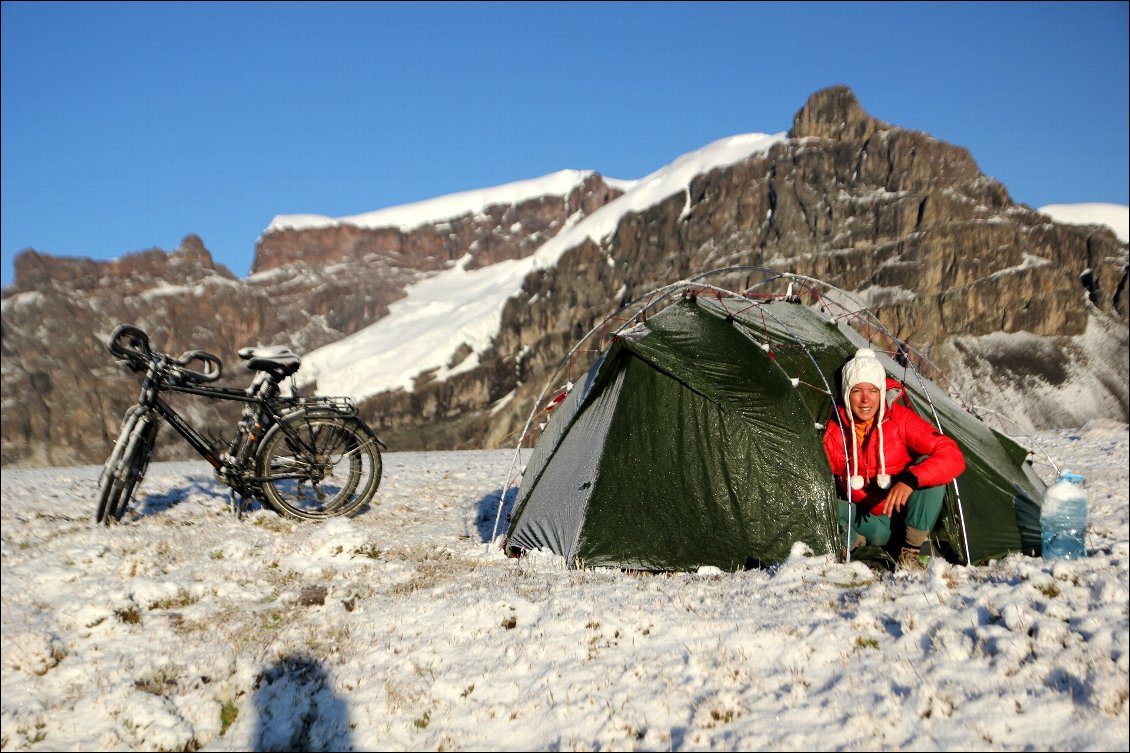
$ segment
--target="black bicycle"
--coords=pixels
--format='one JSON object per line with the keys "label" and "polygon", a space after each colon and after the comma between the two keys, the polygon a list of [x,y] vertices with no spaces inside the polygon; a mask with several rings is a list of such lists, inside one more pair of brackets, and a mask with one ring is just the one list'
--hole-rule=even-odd
{"label": "black bicycle", "polygon": [[[214,468],[216,480],[230,488],[232,511],[241,516],[254,499],[285,516],[312,520],[356,514],[376,494],[382,475],[381,447],[387,448],[358,416],[356,407],[349,398],[284,396],[279,383],[297,372],[302,359],[285,347],[243,348],[238,354],[256,374],[246,390],[208,385],[222,377],[222,360],[198,349],[176,357],[151,349],[147,334],[136,326],[122,324],[115,329],[108,342],[109,351],[134,373],[144,372],[140,397],[124,416],[119,437],[101,473],[95,522],[108,525],[121,519],[145,473],[154,447],[160,418],[164,419]],[[233,440],[208,440],[160,397],[164,392],[184,393],[211,399],[244,403]]]}

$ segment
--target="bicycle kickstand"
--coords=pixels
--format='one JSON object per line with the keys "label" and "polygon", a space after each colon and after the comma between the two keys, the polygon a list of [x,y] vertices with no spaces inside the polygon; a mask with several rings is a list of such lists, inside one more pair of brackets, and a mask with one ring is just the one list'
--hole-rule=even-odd
{"label": "bicycle kickstand", "polygon": [[242,519],[244,513],[249,507],[246,497],[233,489],[230,493],[230,509],[237,519]]}

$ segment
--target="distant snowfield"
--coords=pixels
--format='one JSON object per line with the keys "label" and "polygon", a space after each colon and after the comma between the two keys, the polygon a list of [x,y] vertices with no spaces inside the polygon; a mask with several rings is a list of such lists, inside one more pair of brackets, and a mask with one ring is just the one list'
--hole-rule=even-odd
{"label": "distant snowfield", "polygon": [[783,565],[765,570],[641,575],[606,569],[572,570],[548,553],[511,560],[491,544],[499,495],[514,458],[513,450],[387,454],[377,503],[356,517],[317,524],[291,522],[260,509],[237,521],[205,462],[153,463],[123,524],[107,529],[91,525],[98,467],[6,470],[0,478],[0,594],[2,598],[0,737],[4,751],[45,750],[1127,750],[1130,745],[1130,512],[1127,425],[1099,421],[1077,429],[1020,436],[1046,481],[1060,468],[1085,475],[1090,503],[1086,560],[1053,562],[1016,555],[986,566],[963,567],[935,560],[925,572],[876,573],[860,563],[841,564],[798,547]]}
{"label": "distant snowfield", "polygon": [[1130,243],[1130,206],[1105,203],[1079,203],[1077,204],[1059,204],[1040,207],[1038,211],[1060,222],[1071,224],[1086,225],[1095,224],[1108,226],[1123,243]]}

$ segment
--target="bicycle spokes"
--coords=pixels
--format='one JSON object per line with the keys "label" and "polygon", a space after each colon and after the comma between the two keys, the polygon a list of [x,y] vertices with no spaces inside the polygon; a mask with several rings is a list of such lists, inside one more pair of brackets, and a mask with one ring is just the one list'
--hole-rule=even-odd
{"label": "bicycle spokes", "polygon": [[366,426],[349,417],[305,415],[277,428],[274,435],[264,441],[263,455],[267,462],[263,474],[263,490],[269,502],[286,514],[298,517],[315,518],[349,513],[359,508],[375,491],[381,471],[379,452]]}

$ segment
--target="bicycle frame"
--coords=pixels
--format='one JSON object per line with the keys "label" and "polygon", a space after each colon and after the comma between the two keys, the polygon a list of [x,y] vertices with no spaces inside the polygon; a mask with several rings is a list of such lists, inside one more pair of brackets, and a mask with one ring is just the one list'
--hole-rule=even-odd
{"label": "bicycle frame", "polygon": [[[252,457],[258,441],[272,425],[279,423],[285,413],[295,408],[306,407],[337,415],[354,415],[355,411],[346,400],[339,398],[315,397],[278,397],[279,386],[276,380],[257,377],[247,390],[171,382],[166,379],[162,359],[154,357],[150,363],[137,404],[155,411],[187,441],[189,445],[219,473],[225,473],[224,481],[230,485],[262,482],[261,478],[245,475],[247,461]],[[228,448],[217,447],[184,419],[182,415],[160,397],[160,392],[174,392],[255,406],[254,416],[244,415]],[[246,418],[255,418],[252,427]],[[237,474],[238,479],[227,474],[232,471]],[[302,440],[288,432],[295,441]]]}
{"label": "bicycle frame", "polygon": [[[208,462],[217,470],[224,468],[224,463],[220,457],[223,450],[214,445],[190,424],[174,409],[158,396],[154,395],[151,406],[170,425]],[[271,416],[276,422],[279,414],[264,400],[256,396],[247,395],[244,391],[227,388],[192,387],[168,385],[163,385],[157,389],[196,395],[214,399],[233,401],[256,405]]]}
{"label": "bicycle frame", "polygon": [[[144,373],[137,402],[126,413],[118,439],[101,475],[95,523],[108,524],[122,517],[152,455],[160,419],[164,419],[214,469],[216,480],[232,490],[232,510],[240,516],[253,497],[286,517],[313,520],[354,513],[375,496],[381,476],[380,448],[386,446],[360,418],[351,398],[283,395],[279,383],[296,373],[301,359],[287,348],[243,348],[239,353],[255,374],[248,389],[210,386],[222,376],[222,363],[217,356],[196,349],[177,357],[151,349],[146,333],[133,325],[123,324],[117,327],[107,343],[110,352],[135,373]],[[161,396],[170,392],[242,404],[242,413],[231,441],[216,435],[206,436]]]}

